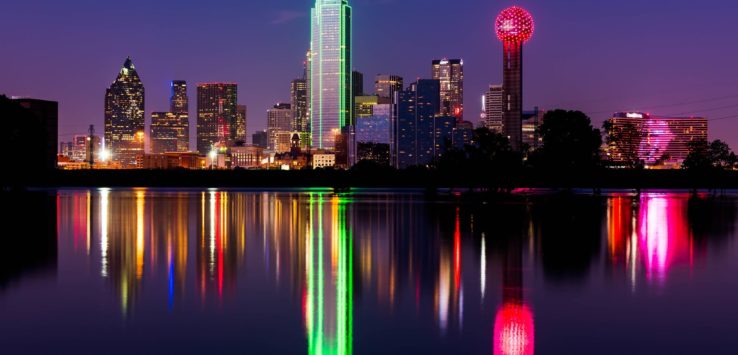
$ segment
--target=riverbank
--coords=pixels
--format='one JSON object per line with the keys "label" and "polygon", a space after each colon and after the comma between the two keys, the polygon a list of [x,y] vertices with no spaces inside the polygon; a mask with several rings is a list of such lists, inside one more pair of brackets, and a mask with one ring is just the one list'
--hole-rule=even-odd
{"label": "riverbank", "polygon": [[416,188],[429,189],[449,187],[462,188],[475,188],[506,191],[518,188],[581,188],[604,189],[738,189],[738,172],[706,172],[700,173],[678,170],[646,170],[642,171],[608,170],[577,172],[523,170],[510,173],[492,172],[464,173],[417,170],[396,171],[392,170],[372,171],[309,170],[305,171],[254,171],[246,170],[224,171],[160,170],[104,170],[64,171],[60,170],[28,177],[5,176],[3,186],[48,188],[59,187],[232,187],[255,188],[302,188],[307,187],[348,188]]}

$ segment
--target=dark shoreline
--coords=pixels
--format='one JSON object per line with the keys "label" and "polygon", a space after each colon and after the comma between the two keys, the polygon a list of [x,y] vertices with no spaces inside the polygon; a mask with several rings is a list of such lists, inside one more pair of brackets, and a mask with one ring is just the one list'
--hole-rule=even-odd
{"label": "dark shoreline", "polygon": [[507,191],[517,188],[539,188],[562,189],[576,188],[613,189],[738,189],[738,171],[693,172],[678,170],[651,170],[639,171],[617,170],[604,170],[584,172],[547,172],[527,170],[504,174],[493,172],[463,172],[455,173],[419,170],[393,171],[334,171],[330,170],[306,171],[251,171],[247,170],[225,171],[159,170],[125,170],[65,171],[61,170],[29,177],[13,176],[4,176],[2,185],[19,188],[96,187],[228,187],[253,188],[295,188],[320,187],[341,189],[350,188],[408,188],[427,189],[450,188],[471,188],[495,191]]}

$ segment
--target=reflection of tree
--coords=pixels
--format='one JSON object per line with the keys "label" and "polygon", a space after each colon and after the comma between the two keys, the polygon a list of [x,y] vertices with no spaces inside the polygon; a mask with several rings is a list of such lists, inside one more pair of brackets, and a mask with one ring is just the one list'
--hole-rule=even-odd
{"label": "reflection of tree", "polygon": [[688,209],[687,213],[689,221],[689,227],[698,247],[703,248],[707,247],[708,243],[720,246],[735,234],[735,222],[738,215],[738,210],[735,199],[720,198],[701,196],[694,196],[689,199],[687,207]]}
{"label": "reflection of tree", "polygon": [[552,280],[562,281],[582,279],[587,273],[593,261],[600,251],[602,227],[604,216],[604,201],[600,198],[585,196],[571,196],[565,195],[546,197],[535,201],[531,208],[531,215],[534,226],[539,230],[541,237],[542,261],[545,275]]}

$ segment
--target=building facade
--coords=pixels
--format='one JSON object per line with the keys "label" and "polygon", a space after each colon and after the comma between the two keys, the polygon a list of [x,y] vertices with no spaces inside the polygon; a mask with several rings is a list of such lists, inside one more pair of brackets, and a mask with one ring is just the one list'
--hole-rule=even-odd
{"label": "building facade", "polygon": [[335,136],[342,128],[354,124],[351,116],[353,107],[352,60],[352,46],[351,42],[352,34],[352,10],[347,0],[317,0],[311,12],[311,44],[309,69],[310,73],[310,111],[312,146],[321,149],[335,150]]}
{"label": "building facade", "polygon": [[308,87],[306,79],[296,79],[291,82],[291,92],[292,124],[292,130],[300,132],[309,132],[308,101]]}
{"label": "building facade", "polygon": [[403,91],[404,86],[403,77],[396,75],[380,74],[375,77],[375,95],[380,98],[381,103],[386,103],[390,104],[394,103],[395,93]]}
{"label": "building facade", "polygon": [[489,90],[483,95],[482,102],[482,123],[487,128],[498,133],[503,133],[503,94],[504,90],[502,85],[490,85]]}
{"label": "building facade", "polygon": [[619,134],[618,143],[611,143],[607,148],[608,159],[615,163],[625,163],[629,160],[636,158],[647,167],[654,168],[679,168],[689,154],[689,143],[695,141],[708,141],[708,122],[706,118],[692,117],[685,118],[671,117],[660,117],[638,112],[622,112],[614,114],[609,120],[611,130],[617,130]]}
{"label": "building facade", "polygon": [[248,116],[248,110],[246,105],[237,105],[237,111],[235,129],[235,133],[234,144],[243,143],[245,144],[247,140]]}
{"label": "building facade", "polygon": [[155,112],[151,114],[150,136],[151,142],[151,153],[156,154],[171,152],[179,152],[179,138],[183,135],[181,131],[183,130],[180,120],[178,115],[171,112]]}
{"label": "building facade", "polygon": [[230,147],[237,139],[237,85],[232,83],[207,83],[197,85],[197,149],[200,154],[206,154],[217,147]]}
{"label": "building facade", "polygon": [[440,84],[438,80],[422,79],[410,85],[408,89],[398,94],[398,99],[393,117],[393,138],[394,142],[393,163],[397,168],[403,169],[411,166],[426,165],[432,162],[435,143],[435,117],[439,115],[441,109],[440,96]]}
{"label": "building facade", "polygon": [[262,148],[266,149],[268,146],[268,134],[266,130],[262,131],[259,131],[255,132],[252,136],[252,145]]}
{"label": "building facade", "polygon": [[111,151],[113,160],[117,161],[125,168],[137,167],[137,157],[144,155],[145,143],[145,112],[144,87],[131,59],[127,58],[116,79],[106,91],[105,100],[105,147]]}
{"label": "building facade", "polygon": [[[276,150],[278,142],[277,142],[279,133],[293,133],[293,112],[290,104],[284,103],[278,103],[268,110],[267,111],[267,122],[268,148],[271,150]],[[289,150],[289,137],[287,140],[287,150]]]}
{"label": "building facade", "polygon": [[458,119],[463,119],[464,104],[463,103],[464,81],[463,59],[442,59],[432,61],[432,79],[439,80],[440,85],[441,107],[441,114],[455,117]]}

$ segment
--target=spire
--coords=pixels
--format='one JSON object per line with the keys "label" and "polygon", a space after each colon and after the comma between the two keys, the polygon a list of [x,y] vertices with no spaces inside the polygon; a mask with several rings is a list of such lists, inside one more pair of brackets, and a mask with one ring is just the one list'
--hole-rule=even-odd
{"label": "spire", "polygon": [[128,56],[123,66],[123,68],[130,70],[135,70],[135,66],[134,66],[130,57],[131,56]]}

